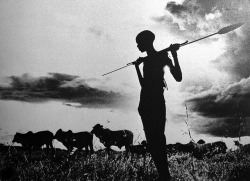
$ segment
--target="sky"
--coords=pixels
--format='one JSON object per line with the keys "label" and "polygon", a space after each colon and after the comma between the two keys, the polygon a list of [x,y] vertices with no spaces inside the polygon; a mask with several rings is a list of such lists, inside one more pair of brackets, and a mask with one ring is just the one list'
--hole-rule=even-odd
{"label": "sky", "polygon": [[[250,51],[250,33],[249,28],[250,2],[246,0],[182,0],[174,1],[158,0],[157,2],[152,0],[121,1],[59,0],[40,0],[36,1],[26,0],[2,0],[0,4],[0,105],[0,132],[2,140],[10,139],[16,131],[24,132],[32,129],[36,131],[49,128],[54,132],[61,127],[75,131],[82,131],[76,126],[84,124],[79,120],[84,119],[85,129],[89,131],[94,124],[100,122],[114,129],[119,129],[123,128],[143,131],[137,111],[140,89],[135,70],[132,66],[105,76],[101,75],[147,55],[138,51],[135,39],[136,35],[140,32],[147,29],[155,33],[156,37],[154,45],[157,50],[167,48],[170,44],[191,41],[216,32],[223,27],[237,23],[245,23],[241,27],[227,34],[214,36],[180,48],[178,55],[183,74],[182,82],[175,82],[166,66],[165,71],[165,78],[168,84],[168,88],[165,92],[167,111],[167,120],[166,137],[176,132],[176,138],[169,138],[170,142],[188,140],[188,135],[182,135],[187,126],[184,120],[188,120],[188,127],[197,138],[205,137],[226,138],[238,138],[239,134],[246,137],[250,136]],[[47,121],[62,120],[48,128]],[[39,114],[39,120],[45,123],[41,125],[30,121],[36,119]],[[68,125],[67,119],[79,121]],[[57,114],[48,111],[48,107],[52,110],[59,110]],[[129,120],[129,124],[125,124],[121,120]],[[34,125],[27,129],[26,124]],[[65,116],[65,109],[70,117]],[[90,117],[95,121],[89,122]],[[111,123],[107,124],[107,118]]]}

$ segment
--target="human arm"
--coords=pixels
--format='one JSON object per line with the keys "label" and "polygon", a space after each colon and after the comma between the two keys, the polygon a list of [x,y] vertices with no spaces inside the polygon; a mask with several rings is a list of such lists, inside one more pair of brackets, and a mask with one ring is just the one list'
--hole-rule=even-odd
{"label": "human arm", "polygon": [[142,75],[139,67],[140,63],[144,62],[143,61],[143,58],[139,58],[134,62],[131,63],[134,65],[135,65],[136,70],[140,85],[141,85],[142,88],[143,86],[143,80],[144,82],[143,77]]}
{"label": "human arm", "polygon": [[174,61],[174,65],[173,66],[172,61],[169,66],[170,67],[170,71],[174,78],[177,82],[181,82],[182,80],[182,73],[179,63],[177,53],[178,48],[179,50],[179,44],[175,44],[170,46],[171,48],[171,53]]}

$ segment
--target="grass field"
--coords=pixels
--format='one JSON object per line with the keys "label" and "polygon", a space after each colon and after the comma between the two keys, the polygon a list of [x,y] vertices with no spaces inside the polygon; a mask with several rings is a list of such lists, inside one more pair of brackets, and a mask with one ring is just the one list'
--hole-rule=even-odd
{"label": "grass field", "polygon": [[[1,180],[68,180],[119,181],[135,181],[139,180],[152,181],[157,180],[158,174],[149,154],[144,158],[139,158],[135,157],[132,159],[130,155],[127,158],[123,152],[113,152],[108,156],[104,150],[101,150],[90,156],[84,155],[84,152],[79,152],[74,155],[69,157],[64,150],[57,149],[54,157],[47,153],[42,151],[33,152],[30,158],[19,149],[12,147],[2,146],[0,153],[0,172]],[[228,152],[225,154],[217,155],[210,159],[197,160],[192,156],[188,154],[176,154],[169,157],[170,172],[173,181],[222,181],[250,181],[250,156],[239,151],[235,151],[233,152]]]}

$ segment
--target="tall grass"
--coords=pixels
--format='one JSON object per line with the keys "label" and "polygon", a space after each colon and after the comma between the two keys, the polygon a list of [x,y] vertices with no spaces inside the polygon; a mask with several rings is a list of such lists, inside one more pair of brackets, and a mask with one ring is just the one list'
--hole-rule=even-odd
{"label": "tall grass", "polygon": [[[104,150],[96,152],[96,153],[90,156],[85,156],[83,152],[81,152],[69,157],[62,151],[57,151],[55,156],[48,155],[37,152],[30,157],[25,158],[25,154],[19,151],[15,152],[13,149],[10,151],[0,152],[0,168],[1,180],[62,180],[72,180],[115,181],[135,181],[139,180],[152,181],[157,180],[158,175],[155,167],[150,155],[147,155],[145,159],[141,157],[132,159],[131,156],[125,156],[124,152],[112,152],[108,156]],[[218,155],[210,159],[197,160],[189,154],[183,154],[179,153],[169,157],[169,164],[171,176],[173,181],[177,180],[182,181],[216,181],[220,180],[224,181],[244,181],[250,179],[250,158],[248,155],[238,151]]]}

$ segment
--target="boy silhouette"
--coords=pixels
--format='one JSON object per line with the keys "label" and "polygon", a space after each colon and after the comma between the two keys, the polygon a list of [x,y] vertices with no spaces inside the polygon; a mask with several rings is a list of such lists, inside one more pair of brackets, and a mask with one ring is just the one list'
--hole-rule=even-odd
{"label": "boy silhouette", "polygon": [[[150,30],[146,30],[139,33],[136,38],[137,46],[140,51],[148,53],[146,57],[137,59],[134,63],[136,70],[141,87],[140,101],[139,104],[138,111],[141,117],[148,146],[150,152],[158,172],[160,181],[166,181],[170,180],[170,175],[168,165],[167,155],[166,148],[165,125],[166,121],[166,111],[164,95],[164,89],[166,86],[164,78],[164,67],[167,66],[170,68],[170,71],[176,81],[180,82],[182,79],[182,74],[180,66],[178,60],[176,51],[179,49],[180,45],[176,44],[169,46],[174,62],[174,66],[168,55],[168,50],[157,52],[154,47],[153,44],[155,36]],[[143,61],[143,76],[141,73],[139,66]]]}

